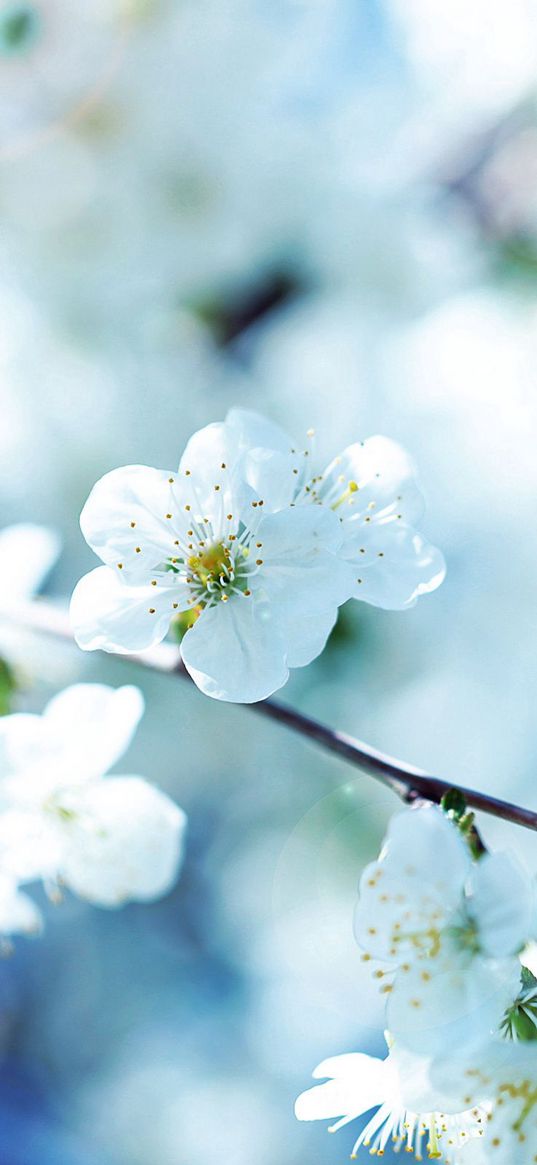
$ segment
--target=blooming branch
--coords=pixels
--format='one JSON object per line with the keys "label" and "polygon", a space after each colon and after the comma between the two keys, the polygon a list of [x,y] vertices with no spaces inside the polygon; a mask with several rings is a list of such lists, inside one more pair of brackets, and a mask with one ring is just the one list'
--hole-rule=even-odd
{"label": "blooming branch", "polygon": [[[423,770],[394,758],[351,736],[330,727],[278,701],[267,699],[247,706],[254,712],[285,725],[293,731],[313,741],[322,748],[341,757],[357,768],[378,780],[408,804],[421,799],[438,804],[449,791],[456,790],[463,797],[468,807],[537,831],[537,812],[472,789],[434,777]],[[9,619],[34,631],[73,641],[73,634],[67,613],[43,600],[18,605],[9,609]],[[188,680],[189,675],[181,660],[179,649],[169,642],[156,645],[140,654],[131,654],[128,658],[152,670],[176,675]]]}

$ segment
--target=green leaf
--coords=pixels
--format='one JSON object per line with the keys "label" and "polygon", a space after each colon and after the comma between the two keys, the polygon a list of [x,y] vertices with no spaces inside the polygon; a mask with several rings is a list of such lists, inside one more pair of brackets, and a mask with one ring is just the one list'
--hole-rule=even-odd
{"label": "green leaf", "polygon": [[456,822],[460,822],[464,817],[467,811],[467,805],[463,794],[457,789],[451,789],[444,794],[441,800],[441,807],[447,815],[453,818]]}

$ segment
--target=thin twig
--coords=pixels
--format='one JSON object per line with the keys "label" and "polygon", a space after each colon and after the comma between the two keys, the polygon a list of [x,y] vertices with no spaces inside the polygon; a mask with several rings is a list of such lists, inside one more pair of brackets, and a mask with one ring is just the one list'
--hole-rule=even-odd
{"label": "thin twig", "polygon": [[[439,804],[444,794],[454,789],[461,793],[469,807],[533,830],[537,830],[537,813],[506,801],[435,777],[420,769],[387,755],[347,734],[334,729],[276,700],[269,699],[245,706],[258,714],[278,722],[342,758],[381,782],[406,802],[412,802],[420,797]],[[67,613],[44,600],[19,605],[3,615],[5,621],[13,621],[29,630],[55,636],[73,642],[73,635]],[[152,670],[178,675],[191,680],[182,663],[179,649],[171,643],[162,643],[154,648],[126,657]]]}

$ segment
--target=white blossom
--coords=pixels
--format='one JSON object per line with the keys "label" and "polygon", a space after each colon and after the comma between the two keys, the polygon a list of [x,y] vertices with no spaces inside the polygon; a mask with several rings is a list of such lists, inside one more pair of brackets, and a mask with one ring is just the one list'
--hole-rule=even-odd
{"label": "white blossom", "polygon": [[438,1053],[445,1047],[482,1037],[499,1027],[505,1007],[516,994],[520,971],[518,954],[535,932],[534,883],[513,855],[502,852],[487,854],[475,862],[456,825],[435,805],[401,811],[392,818],[380,858],[366,867],[360,883],[360,898],[355,915],[355,933],[365,959],[381,960],[374,973],[387,997],[388,1026],[399,1043],[426,1054]]}
{"label": "white blossom", "polygon": [[6,527],[0,531],[0,609],[5,609],[25,599],[31,598],[39,589],[58,556],[60,547],[58,535],[52,529],[30,523],[20,523]]}
{"label": "white blossom", "polygon": [[96,484],[83,510],[80,523],[86,540],[105,564],[84,577],[74,590],[70,612],[77,642],[86,650],[100,648],[113,652],[137,652],[161,641],[174,618],[187,611],[193,623],[181,644],[182,659],[196,684],[208,695],[225,700],[251,703],[267,696],[286,682],[290,668],[306,665],[320,653],[335,622],[338,607],[350,594],[348,569],[337,555],[342,539],[341,523],[330,509],[286,505],[288,466],[276,450],[265,449],[263,482],[245,481],[242,469],[247,446],[237,425],[212,424],[190,438],[177,472],[163,471],[144,466],[128,466],[110,472]]}
{"label": "white blossom", "polygon": [[[275,505],[315,503],[333,511],[339,519],[342,533],[339,554],[349,571],[349,583],[353,597],[382,608],[401,609],[414,605],[420,595],[434,591],[446,576],[443,555],[418,532],[417,527],[423,516],[424,500],[417,482],[416,470],[410,457],[397,443],[383,436],[375,436],[348,446],[320,471],[313,464],[312,434],[304,451],[281,430],[257,414],[246,410],[232,409],[226,422],[240,433],[241,443],[250,450],[244,459],[243,471],[248,480]],[[267,449],[277,450],[280,470],[278,475],[274,474],[274,458],[269,456]]]}
{"label": "white blossom", "polygon": [[101,906],[115,907],[131,899],[149,901],[167,892],[177,877],[182,858],[185,815],[170,799],[139,776],[103,777],[129,745],[143,710],[142,694],[132,686],[115,690],[100,684],[80,684],[68,688],[51,701],[42,715],[16,714],[0,718],[0,869],[17,882],[30,882],[42,878],[48,887],[66,886],[81,897]]}
{"label": "white blossom", "polygon": [[339,1118],[328,1129],[335,1132],[373,1108],[377,1109],[355,1141],[351,1156],[356,1157],[360,1148],[368,1149],[371,1155],[383,1155],[388,1144],[396,1151],[413,1152],[417,1161],[422,1160],[424,1152],[429,1158],[442,1160],[447,1165],[466,1161],[465,1146],[484,1135],[486,1112],[480,1105],[466,1105],[464,1110],[448,1115],[440,1108],[439,1093],[434,1091],[429,1076],[427,1061],[393,1046],[384,1060],[360,1053],[352,1053],[336,1056],[323,1061],[313,1072],[314,1078],[326,1081],[300,1094],[295,1105],[295,1114],[300,1121]]}

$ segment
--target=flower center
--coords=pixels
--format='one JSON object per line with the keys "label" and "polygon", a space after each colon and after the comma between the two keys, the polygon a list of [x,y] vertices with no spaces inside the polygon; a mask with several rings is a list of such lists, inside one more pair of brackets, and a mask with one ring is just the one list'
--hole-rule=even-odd
{"label": "flower center", "polygon": [[201,582],[204,587],[213,586],[224,586],[233,570],[230,548],[220,543],[216,543],[205,550],[200,554],[191,555],[188,560],[188,566],[193,575]]}
{"label": "flower center", "polygon": [[[252,571],[248,561],[250,552],[248,546],[235,539],[236,545],[222,541],[215,542],[206,547],[198,546],[197,552],[190,555],[186,561],[187,574],[186,581],[191,590],[193,599],[200,610],[214,600],[226,601],[238,593],[249,597],[248,581]],[[170,569],[177,569],[170,559]]]}

